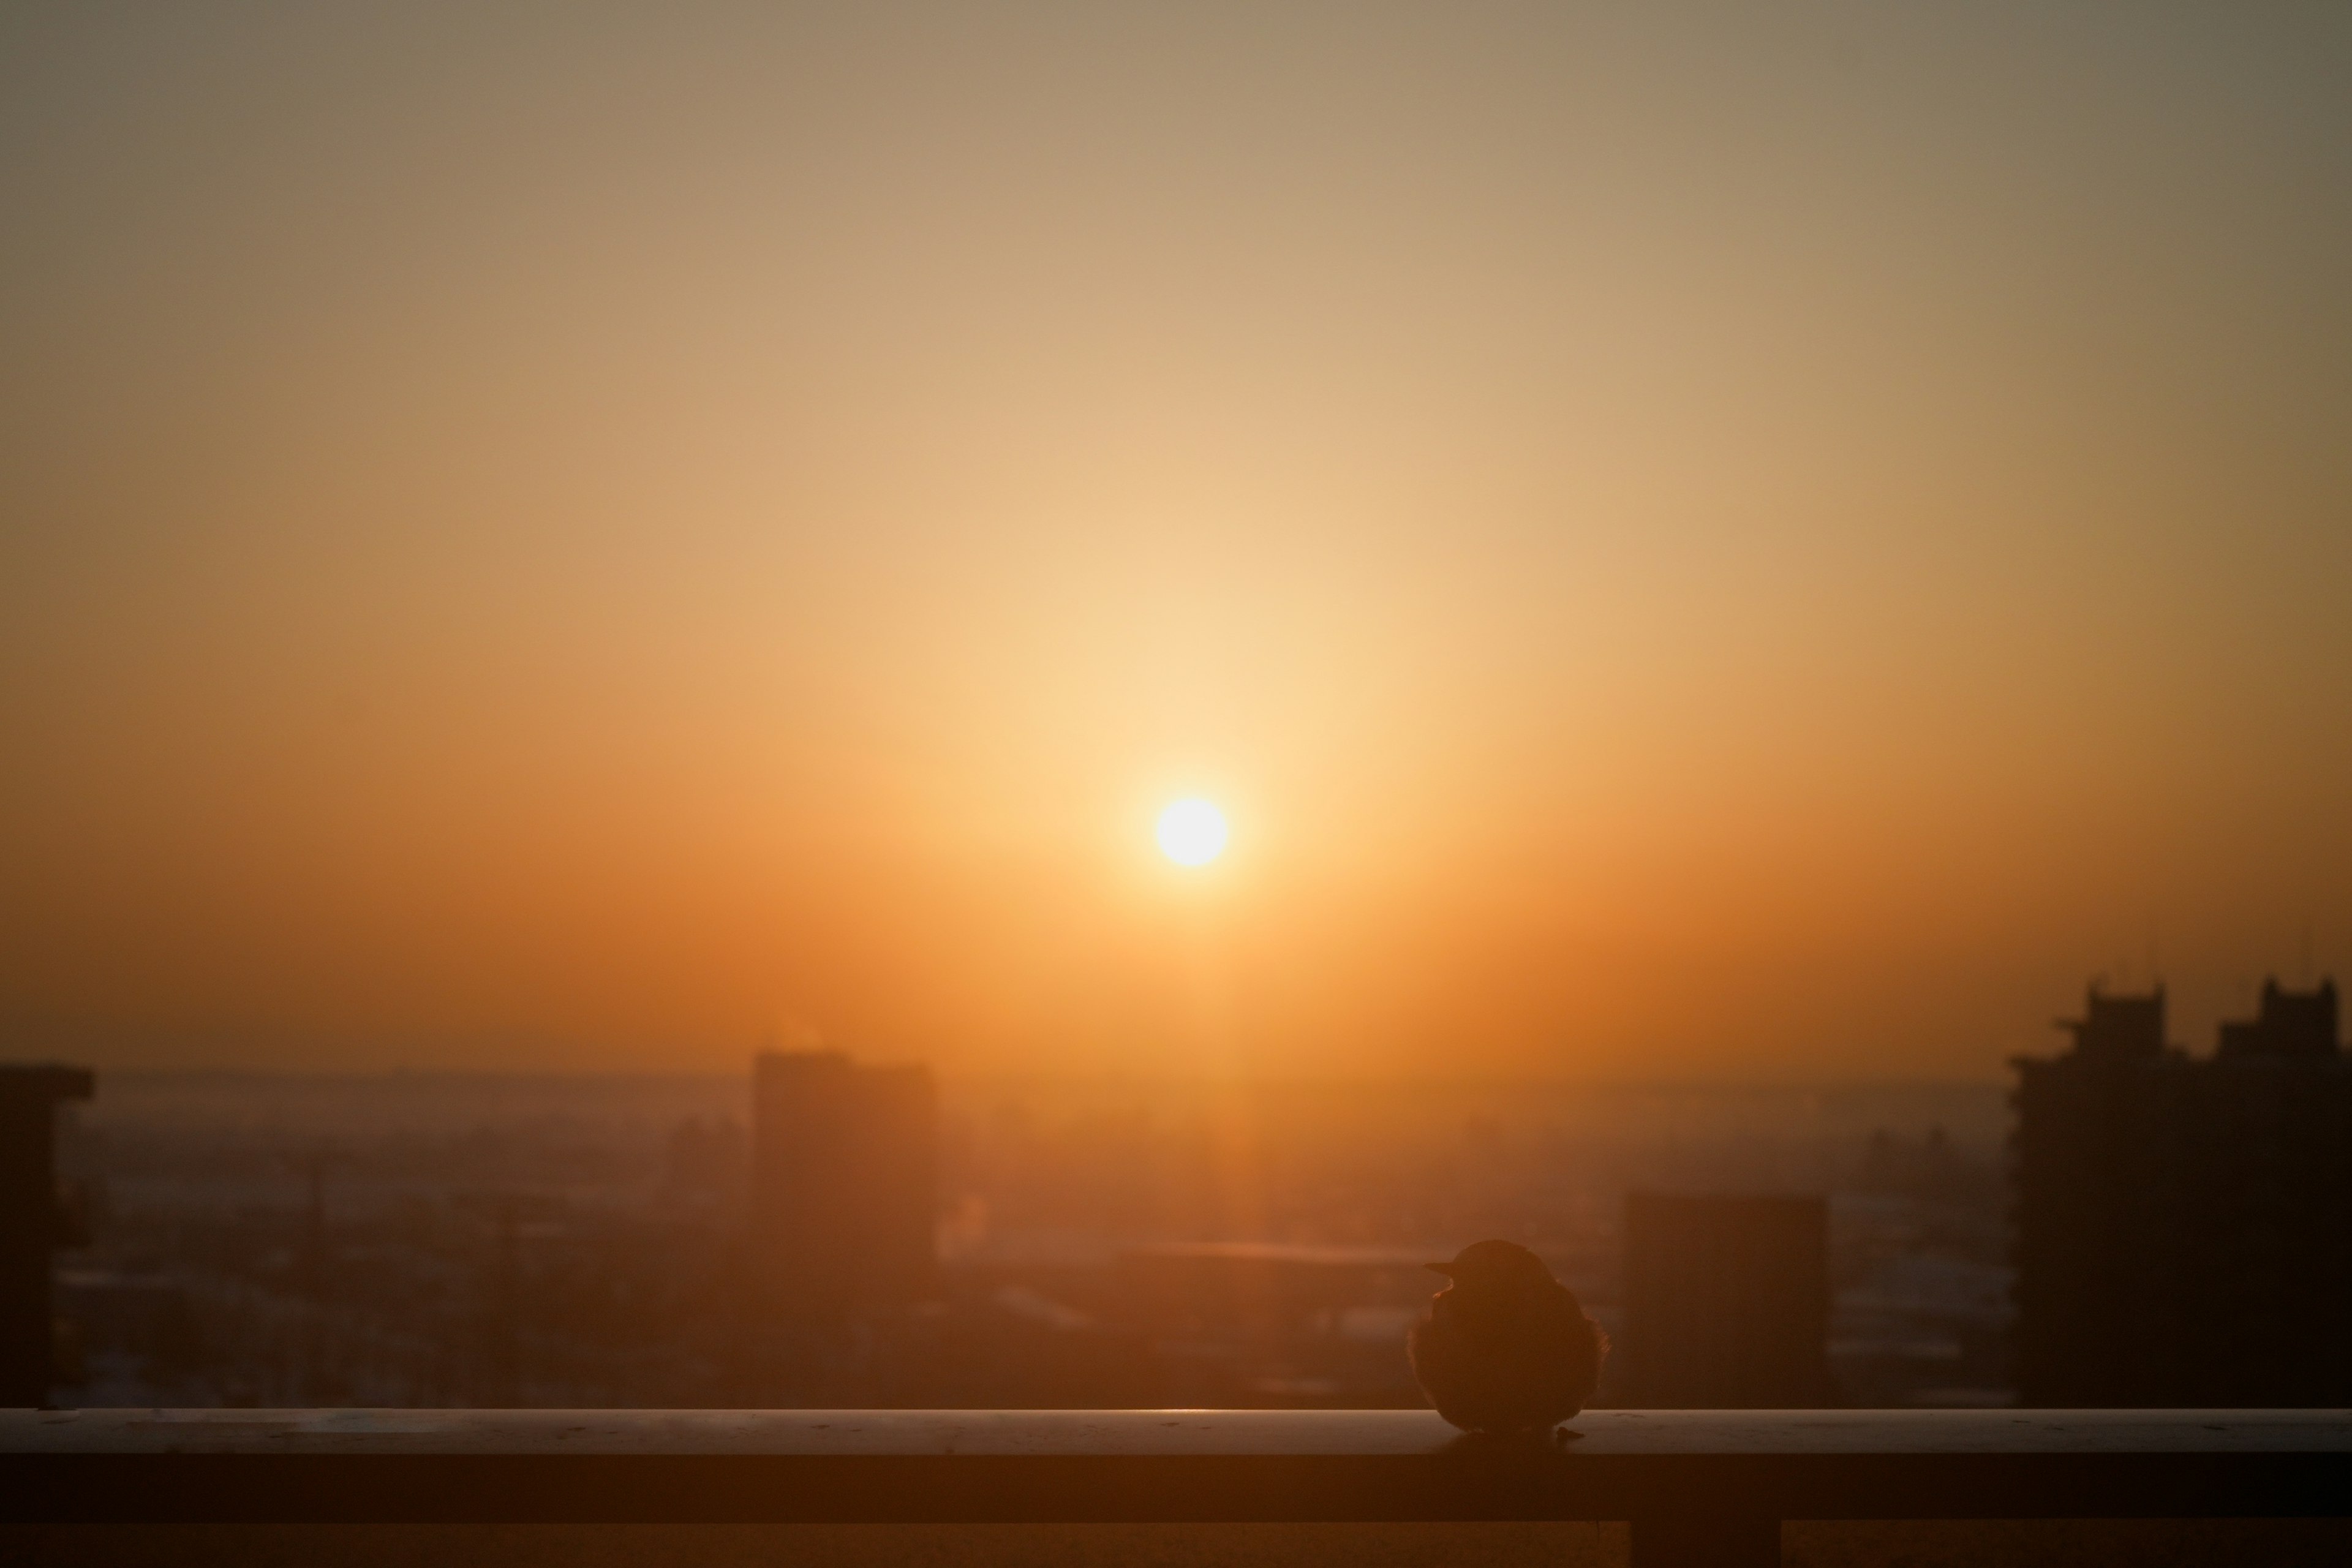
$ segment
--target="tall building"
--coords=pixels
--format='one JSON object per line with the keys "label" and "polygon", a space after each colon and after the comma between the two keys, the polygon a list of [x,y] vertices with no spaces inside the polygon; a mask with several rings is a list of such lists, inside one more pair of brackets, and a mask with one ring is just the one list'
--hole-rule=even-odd
{"label": "tall building", "polygon": [[839,1052],[762,1053],[755,1061],[751,1213],[756,1268],[771,1305],[796,1316],[830,1320],[924,1300],[935,1292],[938,1120],[934,1083],[926,1067],[858,1067]]}
{"label": "tall building", "polygon": [[93,1075],[85,1069],[53,1065],[0,1066],[0,1407],[38,1405],[47,1402],[53,1378],[54,1310],[51,1253],[71,1238],[72,1218],[59,1200],[55,1167],[56,1109],[62,1101],[89,1099],[93,1091]]}
{"label": "tall building", "polygon": [[2017,1277],[2016,1363],[2021,1399],[2029,1405],[2341,1405],[2352,1403],[2352,1068],[2340,1049],[2335,984],[2292,993],[2268,982],[2255,1019],[2222,1025],[2216,1056],[2197,1060],[2165,1040],[2164,993],[2111,997],[2092,987],[2083,1018],[2064,1021],[2074,1046],[2054,1059],[2019,1058],[2012,1163]]}
{"label": "tall building", "polygon": [[1625,1201],[1625,1405],[1662,1408],[1822,1407],[1841,1403],[1828,1366],[1827,1342],[1831,1304],[1825,1201],[1818,1196],[1679,1195],[1633,1193]]}

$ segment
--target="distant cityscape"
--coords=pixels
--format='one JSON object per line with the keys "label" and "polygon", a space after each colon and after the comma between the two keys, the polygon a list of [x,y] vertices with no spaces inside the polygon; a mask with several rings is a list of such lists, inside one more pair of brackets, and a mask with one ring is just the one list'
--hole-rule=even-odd
{"label": "distant cityscape", "polygon": [[743,1079],[322,1078],[0,1069],[1,1333],[15,1389],[60,1405],[570,1406],[1397,1406],[1421,1404],[1402,1352],[1406,1325],[1439,1282],[1420,1266],[1487,1235],[1534,1247],[1616,1339],[1603,1404],[1695,1406],[2351,1404],[2352,1098],[2332,982],[2300,993],[2271,984],[2254,1018],[2223,1026],[2215,1056],[2197,1059],[2166,1040],[2164,994],[2091,994],[2063,1053],[2017,1062],[2017,1088],[1902,1085],[1813,1089],[954,1080],[831,1052],[760,1053]]}

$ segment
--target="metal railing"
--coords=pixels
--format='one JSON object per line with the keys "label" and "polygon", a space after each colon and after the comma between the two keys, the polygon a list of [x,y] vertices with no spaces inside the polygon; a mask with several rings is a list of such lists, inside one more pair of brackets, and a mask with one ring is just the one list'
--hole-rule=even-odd
{"label": "metal railing", "polygon": [[224,1523],[1010,1523],[1289,1521],[1631,1521],[1635,1567],[1778,1563],[1781,1520],[2335,1517],[2352,1512],[2352,1411],[1592,1411],[1555,1443],[1465,1438],[1426,1411],[716,1411],[146,1410],[0,1411],[0,1513],[21,1521]]}

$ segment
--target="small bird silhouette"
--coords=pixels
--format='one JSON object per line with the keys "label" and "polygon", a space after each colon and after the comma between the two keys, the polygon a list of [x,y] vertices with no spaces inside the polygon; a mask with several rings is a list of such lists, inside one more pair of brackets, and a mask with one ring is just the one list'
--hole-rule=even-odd
{"label": "small bird silhouette", "polygon": [[1608,1339],[1568,1288],[1555,1280],[1542,1260],[1526,1247],[1500,1239],[1475,1242],[1450,1262],[1426,1266],[1454,1281],[1433,1297],[1429,1310],[1412,1329],[1407,1346],[1416,1377],[1439,1415],[1466,1431],[1509,1435],[1549,1430],[1583,1410],[1595,1391]]}

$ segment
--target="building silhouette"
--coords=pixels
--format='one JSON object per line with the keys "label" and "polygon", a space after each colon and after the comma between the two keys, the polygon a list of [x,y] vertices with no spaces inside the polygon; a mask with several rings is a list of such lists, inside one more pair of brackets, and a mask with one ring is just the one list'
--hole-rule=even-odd
{"label": "building silhouette", "polygon": [[2019,1058],[2012,1163],[2017,1277],[2016,1364],[2021,1400],[2030,1405],[2166,1406],[2342,1405],[2352,1402],[2352,1067],[2341,1053],[2335,984],[2297,994],[2268,982],[2254,1019],[2222,1025],[2216,1056],[2197,1060],[2166,1041],[2164,992],[2111,997],[2092,987],[2083,1018],[2064,1021],[2074,1046],[2055,1059]]}
{"label": "building silhouette", "polygon": [[2325,980],[2317,989],[2305,994],[2284,991],[2274,979],[2265,979],[2255,1019],[2221,1025],[2217,1056],[2225,1059],[2284,1059],[2316,1062],[2335,1061],[2340,1055],[2338,997],[2333,979]]}
{"label": "building silhouette", "polygon": [[755,1058],[750,1216],[754,1273],[767,1310],[806,1321],[841,1321],[877,1309],[911,1305],[936,1294],[938,1116],[934,1083],[927,1067],[860,1067],[835,1052],[768,1053]]}
{"label": "building silhouette", "polygon": [[50,1254],[58,1247],[78,1239],[75,1216],[60,1200],[55,1167],[57,1106],[67,1100],[90,1098],[94,1076],[86,1069],[54,1065],[0,1066],[0,1407],[38,1405],[46,1403],[53,1383],[55,1316]]}
{"label": "building silhouette", "polygon": [[1830,1300],[1826,1202],[1819,1196],[1691,1195],[1630,1194],[1625,1200],[1625,1386],[1620,1404],[1657,1408],[1822,1407],[1841,1403],[1827,1363]]}

